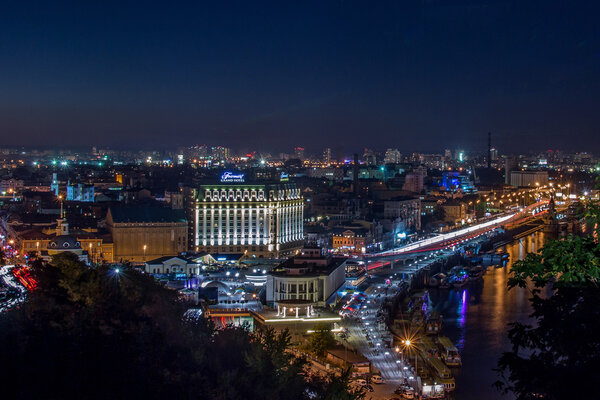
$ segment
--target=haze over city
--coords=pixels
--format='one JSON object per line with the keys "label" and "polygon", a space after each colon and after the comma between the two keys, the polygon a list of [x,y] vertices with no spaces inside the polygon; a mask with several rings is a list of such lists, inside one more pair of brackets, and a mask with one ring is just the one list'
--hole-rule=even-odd
{"label": "haze over city", "polygon": [[1,54],[0,77],[0,131],[7,145],[88,145],[92,137],[95,144],[114,147],[161,146],[202,144],[251,147],[260,139],[265,151],[283,151],[301,141],[311,152],[343,142],[353,151],[372,146],[373,139],[383,147],[407,148],[411,151],[441,151],[437,143],[450,142],[473,152],[486,149],[480,137],[489,131],[495,132],[497,147],[507,152],[561,148],[568,151],[597,150],[598,125],[600,43],[596,21],[598,2],[446,1],[399,2],[312,1],[299,3],[281,2],[259,5],[252,2],[197,2],[168,7],[164,3],[78,2],[59,5],[42,2],[12,2],[4,4],[0,20]]}

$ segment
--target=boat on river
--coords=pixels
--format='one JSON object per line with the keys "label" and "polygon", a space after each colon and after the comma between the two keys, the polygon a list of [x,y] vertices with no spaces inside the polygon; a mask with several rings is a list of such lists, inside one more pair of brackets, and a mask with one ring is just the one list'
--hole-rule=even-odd
{"label": "boat on river", "polygon": [[477,266],[470,267],[467,271],[468,279],[471,281],[475,281],[481,279],[485,273],[485,268],[481,265],[475,265]]}
{"label": "boat on river", "polygon": [[462,364],[461,358],[458,350],[449,338],[441,335],[438,339],[439,347],[440,347],[443,361],[450,367],[455,366],[461,366]]}
{"label": "boat on river", "polygon": [[438,335],[442,330],[443,322],[443,318],[441,314],[436,311],[432,311],[427,318],[425,333],[428,335]]}
{"label": "boat on river", "polygon": [[483,263],[491,265],[503,264],[501,263],[508,261],[509,255],[507,252],[494,252],[492,253],[487,253],[483,255]]}

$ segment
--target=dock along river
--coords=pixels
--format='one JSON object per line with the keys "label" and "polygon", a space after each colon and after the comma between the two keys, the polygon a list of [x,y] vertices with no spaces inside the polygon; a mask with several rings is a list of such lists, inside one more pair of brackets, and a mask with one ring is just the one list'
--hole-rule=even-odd
{"label": "dock along river", "polygon": [[462,368],[452,369],[456,380],[455,400],[463,400],[512,399],[512,396],[502,395],[492,385],[498,378],[497,373],[493,371],[502,352],[510,349],[510,343],[507,336],[508,324],[515,321],[526,322],[531,311],[528,300],[530,291],[521,287],[508,290],[507,283],[513,262],[525,257],[527,253],[539,250],[545,244],[546,236],[543,232],[537,232],[502,247],[509,254],[510,258],[506,266],[500,268],[488,267],[487,272],[479,283],[470,284],[461,289],[430,289],[430,307],[440,312],[444,318],[443,334],[449,337],[458,347],[462,360]]}

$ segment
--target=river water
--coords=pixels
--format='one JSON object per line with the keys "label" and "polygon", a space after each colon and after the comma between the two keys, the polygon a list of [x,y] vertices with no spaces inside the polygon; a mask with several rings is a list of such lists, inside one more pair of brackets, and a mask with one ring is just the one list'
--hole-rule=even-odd
{"label": "river water", "polygon": [[485,400],[489,399],[510,400],[512,396],[504,396],[491,385],[498,379],[497,373],[493,371],[502,352],[510,349],[510,343],[507,336],[508,324],[515,321],[526,322],[531,309],[528,302],[529,294],[528,289],[520,288],[506,289],[512,262],[524,258],[527,253],[539,250],[544,244],[546,238],[543,232],[538,232],[506,245],[502,248],[509,253],[510,259],[506,266],[501,268],[488,267],[482,283],[468,286],[460,290],[430,290],[431,306],[444,316],[443,333],[456,343],[460,352],[463,364],[462,368],[453,370],[456,381],[455,400]]}

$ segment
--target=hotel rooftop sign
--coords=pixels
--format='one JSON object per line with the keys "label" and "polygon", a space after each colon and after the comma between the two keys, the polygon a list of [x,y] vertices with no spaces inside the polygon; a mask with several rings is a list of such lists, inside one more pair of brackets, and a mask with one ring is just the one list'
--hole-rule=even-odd
{"label": "hotel rooftop sign", "polygon": [[245,182],[245,174],[243,173],[235,173],[227,171],[222,174],[220,178],[220,182],[225,183],[241,183]]}

